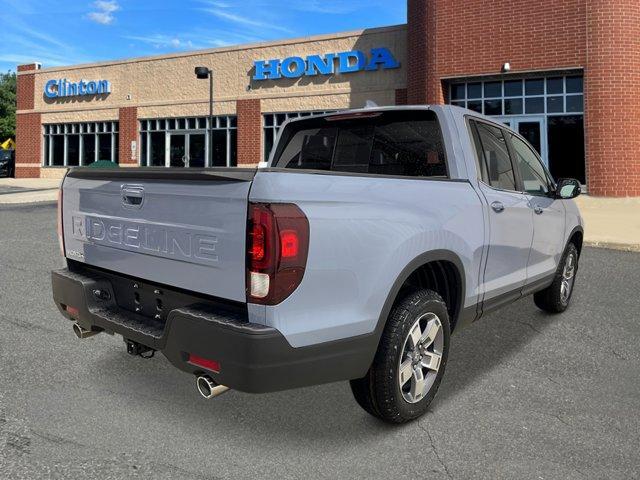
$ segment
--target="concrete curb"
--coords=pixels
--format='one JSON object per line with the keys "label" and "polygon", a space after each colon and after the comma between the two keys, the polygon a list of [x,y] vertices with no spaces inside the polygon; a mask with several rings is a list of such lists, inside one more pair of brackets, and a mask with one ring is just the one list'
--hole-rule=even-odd
{"label": "concrete curb", "polygon": [[608,249],[624,251],[631,252],[640,252],[640,244],[630,244],[620,243],[601,241],[586,241],[586,239],[583,243],[585,246]]}

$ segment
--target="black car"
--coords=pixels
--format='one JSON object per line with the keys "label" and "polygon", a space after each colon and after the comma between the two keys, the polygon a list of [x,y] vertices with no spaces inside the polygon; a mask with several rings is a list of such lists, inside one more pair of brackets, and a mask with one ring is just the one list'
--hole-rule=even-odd
{"label": "black car", "polygon": [[15,170],[15,150],[0,150],[0,177],[5,176],[10,177],[14,176]]}

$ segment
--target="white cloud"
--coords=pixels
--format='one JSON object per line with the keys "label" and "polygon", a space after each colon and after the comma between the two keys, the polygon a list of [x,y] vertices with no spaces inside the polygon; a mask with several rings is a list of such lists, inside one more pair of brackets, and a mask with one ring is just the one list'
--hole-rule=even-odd
{"label": "white cloud", "polygon": [[153,35],[141,36],[129,36],[123,37],[132,40],[133,40],[150,45],[158,49],[168,48],[177,49],[190,49],[203,48],[198,46],[190,39],[181,39],[176,36],[169,36],[161,34],[151,34]]}
{"label": "white cloud", "polygon": [[353,12],[363,7],[362,2],[350,1],[352,2],[345,2],[341,0],[306,0],[303,2],[297,2],[291,7],[295,10],[325,14],[344,14]]}
{"label": "white cloud", "polygon": [[88,14],[88,18],[93,21],[100,24],[107,25],[112,24],[115,18],[114,13],[120,9],[120,6],[116,0],[98,0],[93,3],[95,10]]}
{"label": "white cloud", "polygon": [[258,28],[259,29],[266,29],[288,33],[292,33],[290,29],[271,23],[261,21],[234,13],[207,8],[205,11],[223,20],[238,24],[242,26]]}

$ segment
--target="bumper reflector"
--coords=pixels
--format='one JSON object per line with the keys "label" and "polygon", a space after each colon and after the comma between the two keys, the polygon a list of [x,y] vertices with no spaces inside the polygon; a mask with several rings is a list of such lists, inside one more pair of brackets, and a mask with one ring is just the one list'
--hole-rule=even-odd
{"label": "bumper reflector", "polygon": [[189,354],[188,363],[207,369],[216,373],[220,373],[220,363],[214,360],[207,359],[197,356],[193,354]]}

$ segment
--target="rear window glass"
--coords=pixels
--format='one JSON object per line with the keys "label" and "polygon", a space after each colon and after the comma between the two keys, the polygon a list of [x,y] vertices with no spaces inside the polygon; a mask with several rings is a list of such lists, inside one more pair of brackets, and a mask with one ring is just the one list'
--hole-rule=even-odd
{"label": "rear window glass", "polygon": [[373,117],[351,119],[329,120],[322,118],[293,123],[286,130],[272,166],[282,168],[404,176],[439,177],[447,177],[445,154],[440,127],[434,112],[428,111],[404,111],[402,112],[386,112]]}

